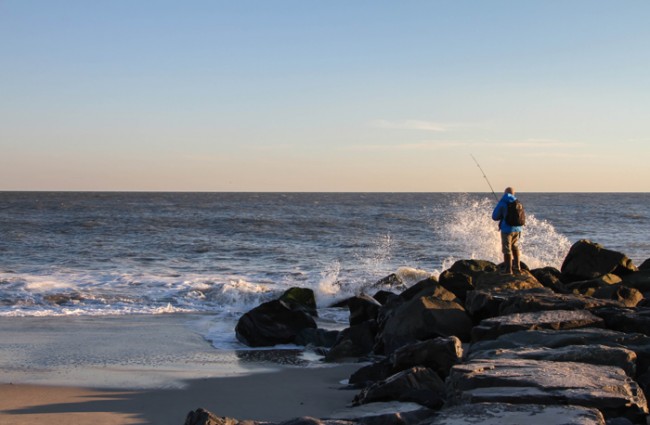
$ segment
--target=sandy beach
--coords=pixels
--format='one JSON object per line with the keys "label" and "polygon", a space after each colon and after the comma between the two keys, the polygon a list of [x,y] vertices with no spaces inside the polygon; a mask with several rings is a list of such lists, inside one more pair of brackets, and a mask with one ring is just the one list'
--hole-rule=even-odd
{"label": "sandy beach", "polygon": [[222,416],[264,421],[280,421],[303,415],[325,417],[345,409],[355,395],[354,391],[344,390],[342,383],[359,365],[342,365],[302,366],[288,365],[292,353],[260,352],[225,352],[216,349],[187,326],[190,318],[185,315],[162,315],[158,316],[134,316],[58,318],[5,318],[0,323],[0,423],[9,425],[38,423],[59,424],[182,424],[188,411],[202,407]]}

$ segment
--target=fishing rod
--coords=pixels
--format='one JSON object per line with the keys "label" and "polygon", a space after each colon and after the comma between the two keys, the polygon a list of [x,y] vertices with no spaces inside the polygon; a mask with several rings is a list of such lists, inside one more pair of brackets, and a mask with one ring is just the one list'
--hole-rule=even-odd
{"label": "fishing rod", "polygon": [[481,172],[483,176],[488,184],[494,196],[497,201],[499,200],[496,194],[485,173],[480,165],[476,159],[471,153],[470,155],[474,161]]}

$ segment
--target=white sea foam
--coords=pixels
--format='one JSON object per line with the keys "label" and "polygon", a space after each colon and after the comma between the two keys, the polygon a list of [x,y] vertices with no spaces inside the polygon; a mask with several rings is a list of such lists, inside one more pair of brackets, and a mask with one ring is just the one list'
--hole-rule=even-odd
{"label": "white sea foam", "polygon": [[[460,252],[466,257],[456,256],[450,256],[443,261],[442,270],[448,269],[456,260],[465,259],[482,259],[498,263],[502,262],[500,235],[497,224],[491,217],[494,206],[494,201],[487,198],[478,200],[467,197],[460,197],[452,206],[452,212],[447,223],[438,228],[444,239],[453,246],[453,252]],[[550,266],[559,268],[571,245],[567,237],[557,232],[554,227],[546,221],[537,219],[533,213],[527,212],[527,222],[522,232],[521,241],[522,260],[531,268]]]}

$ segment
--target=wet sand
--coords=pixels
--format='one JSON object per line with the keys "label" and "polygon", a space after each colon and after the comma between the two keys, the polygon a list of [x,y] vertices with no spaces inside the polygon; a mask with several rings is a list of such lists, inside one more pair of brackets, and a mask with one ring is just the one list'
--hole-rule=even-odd
{"label": "wet sand", "polygon": [[355,395],[355,391],[345,390],[341,384],[359,365],[339,365],[305,366],[292,352],[225,352],[216,349],[187,326],[188,317],[183,315],[125,316],[93,318],[3,318],[0,322],[0,423],[9,425],[38,423],[57,424],[130,424],[182,425],[188,411],[203,407],[218,415],[262,421],[280,421],[299,416],[327,417],[345,409]]}

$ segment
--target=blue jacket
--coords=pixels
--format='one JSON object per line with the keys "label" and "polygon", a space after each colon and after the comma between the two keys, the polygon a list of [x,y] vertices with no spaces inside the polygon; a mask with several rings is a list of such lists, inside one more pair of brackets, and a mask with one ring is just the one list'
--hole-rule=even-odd
{"label": "blue jacket", "polygon": [[523,226],[511,226],[507,224],[505,219],[507,214],[507,205],[512,202],[516,200],[515,196],[506,192],[501,199],[497,204],[492,214],[492,219],[499,222],[499,228],[502,233],[506,233],[521,232]]}

